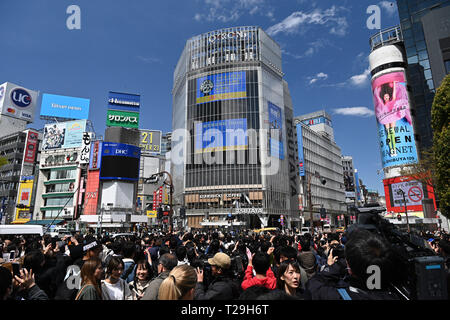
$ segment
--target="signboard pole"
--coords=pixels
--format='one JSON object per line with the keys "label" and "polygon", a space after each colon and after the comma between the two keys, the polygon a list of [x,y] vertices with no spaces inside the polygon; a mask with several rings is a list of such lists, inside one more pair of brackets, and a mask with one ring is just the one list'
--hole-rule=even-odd
{"label": "signboard pole", "polygon": [[408,216],[407,209],[407,205],[405,193],[402,189],[399,189],[398,192],[402,194],[404,202],[405,207],[405,211],[406,219],[407,223],[408,233],[410,233],[410,229]]}

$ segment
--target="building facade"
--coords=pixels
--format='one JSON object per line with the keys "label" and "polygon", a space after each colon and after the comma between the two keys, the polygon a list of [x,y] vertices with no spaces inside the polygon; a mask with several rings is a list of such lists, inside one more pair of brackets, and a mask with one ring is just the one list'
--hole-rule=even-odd
{"label": "building facade", "polygon": [[281,68],[281,48],[260,27],[238,27],[218,30],[196,36],[188,40],[174,72],[173,99],[173,121],[171,163],[175,189],[175,202],[185,205],[189,227],[195,227],[229,225],[225,218],[230,214],[236,217],[233,223],[253,226],[289,224],[291,219],[298,219],[298,166],[292,120],[292,104],[287,86]]}
{"label": "building facade", "polygon": [[26,130],[14,133],[0,138],[0,156],[4,157],[8,163],[0,167],[0,201],[2,213],[5,223],[24,223],[30,219],[33,206],[37,179],[36,172],[36,165],[39,161],[40,154],[39,150],[42,139],[41,135],[36,129],[26,129]]}
{"label": "building facade", "polygon": [[[440,47],[436,48],[436,42],[431,39],[427,40],[424,30],[426,24],[428,29],[434,29],[431,25],[439,24],[445,34],[441,39],[449,37],[448,16],[438,16],[442,18],[436,21],[434,12],[450,5],[450,1],[434,0],[423,1],[417,0],[397,0],[398,9],[402,34],[406,52],[408,68],[408,81],[411,88],[412,116],[414,118],[416,138],[419,151],[419,155],[424,150],[431,148],[432,144],[431,109],[434,97],[435,91],[439,84],[440,80],[435,78],[433,68],[432,57],[437,61],[436,56],[441,56],[442,52]],[[442,74],[439,67],[435,66],[436,75]],[[449,40],[444,40],[443,46],[447,48],[446,44]],[[430,41],[435,44],[429,47]],[[433,33],[428,32],[433,38]]]}
{"label": "building facade", "polygon": [[[301,199],[305,221],[310,221],[311,213],[309,212],[310,206],[308,202],[308,189],[311,193],[312,214],[314,221],[320,221],[320,209],[325,208],[327,219],[334,225],[336,225],[337,217],[346,214],[344,177],[341,150],[334,140],[334,134],[330,115],[323,111],[319,111],[312,113],[295,117],[294,122],[297,128],[297,134],[302,136],[304,167],[305,174],[302,178],[300,185],[300,189]],[[298,129],[301,125],[301,130]]]}

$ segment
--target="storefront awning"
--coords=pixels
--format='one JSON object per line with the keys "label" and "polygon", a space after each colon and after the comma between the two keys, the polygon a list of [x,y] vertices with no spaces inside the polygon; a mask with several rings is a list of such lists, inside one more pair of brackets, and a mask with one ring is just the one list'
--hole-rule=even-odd
{"label": "storefront awning", "polygon": [[49,224],[55,225],[59,224],[65,221],[66,220],[60,219],[55,220],[51,219],[46,219],[42,220],[31,220],[26,223],[26,224],[43,225],[51,225]]}

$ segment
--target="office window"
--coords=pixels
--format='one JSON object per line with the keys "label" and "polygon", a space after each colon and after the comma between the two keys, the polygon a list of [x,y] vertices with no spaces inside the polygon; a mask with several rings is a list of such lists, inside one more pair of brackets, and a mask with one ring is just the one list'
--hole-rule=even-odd
{"label": "office window", "polygon": [[449,74],[450,72],[450,60],[445,60],[447,61],[444,61],[445,68],[446,70],[446,74]]}

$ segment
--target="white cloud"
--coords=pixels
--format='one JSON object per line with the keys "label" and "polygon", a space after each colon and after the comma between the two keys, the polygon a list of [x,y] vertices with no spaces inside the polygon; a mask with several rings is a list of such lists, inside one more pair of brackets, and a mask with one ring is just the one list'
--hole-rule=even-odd
{"label": "white cloud", "polygon": [[382,1],[378,4],[385,10],[386,10],[389,16],[393,16],[397,11],[397,4],[394,2],[386,1]]}
{"label": "white cloud", "polygon": [[346,34],[348,24],[345,17],[338,17],[337,14],[341,9],[334,6],[326,10],[316,9],[309,13],[298,11],[294,12],[282,21],[268,28],[266,31],[269,35],[273,36],[282,33],[291,34],[299,32],[300,27],[306,25],[325,25],[331,27],[329,31],[330,33],[342,36]]}
{"label": "white cloud", "polygon": [[198,22],[206,21],[211,22],[220,21],[224,23],[237,20],[247,13],[251,15],[260,14],[266,16],[268,11],[273,13],[273,8],[269,7],[266,3],[267,0],[203,0],[202,8],[205,10],[194,15],[194,19]]}
{"label": "white cloud", "polygon": [[355,75],[350,78],[349,80],[350,84],[352,84],[358,86],[362,86],[366,84],[369,79],[370,72],[370,68],[369,67],[361,74]]}
{"label": "white cloud", "polygon": [[308,43],[308,48],[304,53],[300,54],[295,54],[282,49],[282,53],[292,57],[296,59],[301,59],[306,57],[310,57],[317,53],[322,48],[326,47],[327,45],[331,45],[330,41],[326,39],[319,39],[315,41],[314,42]]}
{"label": "white cloud", "polygon": [[326,80],[328,77],[328,75],[322,72],[321,72],[317,74],[313,77],[309,79],[311,79],[309,83],[310,84],[312,84],[318,81],[319,80]]}
{"label": "white cloud", "polygon": [[374,111],[366,107],[348,107],[346,108],[336,108],[333,110],[335,114],[338,114],[348,116],[352,116],[369,117],[374,115]]}

